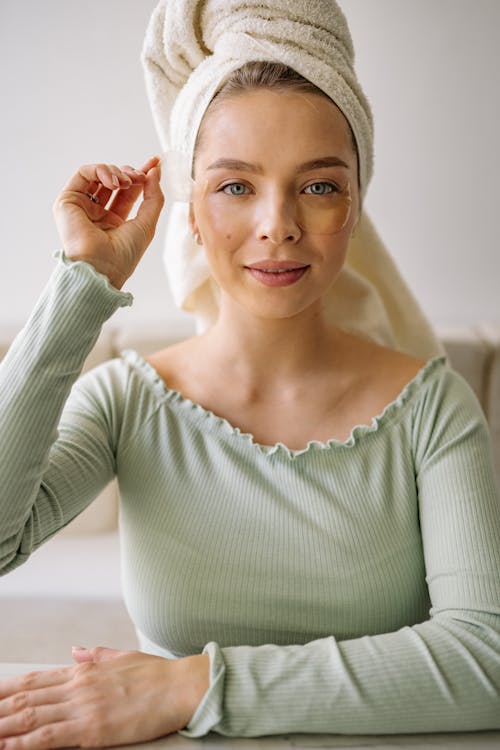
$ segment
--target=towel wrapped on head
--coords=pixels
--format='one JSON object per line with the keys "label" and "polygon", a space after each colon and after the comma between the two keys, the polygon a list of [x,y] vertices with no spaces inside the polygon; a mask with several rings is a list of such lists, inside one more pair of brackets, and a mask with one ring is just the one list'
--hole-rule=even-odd
{"label": "towel wrapped on head", "polygon": [[[163,167],[167,180],[167,233],[164,259],[174,299],[179,308],[195,314],[198,332],[202,332],[216,321],[218,313],[219,289],[212,275],[202,247],[194,241],[189,224],[189,193],[195,144],[200,124],[210,102],[234,71],[249,61],[264,60],[286,64],[327,94],[343,113],[351,127],[358,151],[360,192],[365,194],[373,170],[373,131],[371,110],[354,72],[354,52],[351,37],[344,15],[335,0],[161,0],[154,11],[147,30],[142,55],[148,94],[165,157]],[[326,296],[325,307],[330,318],[339,327],[370,338],[379,343],[426,358],[442,352],[440,344],[364,211],[348,250],[346,264]]]}

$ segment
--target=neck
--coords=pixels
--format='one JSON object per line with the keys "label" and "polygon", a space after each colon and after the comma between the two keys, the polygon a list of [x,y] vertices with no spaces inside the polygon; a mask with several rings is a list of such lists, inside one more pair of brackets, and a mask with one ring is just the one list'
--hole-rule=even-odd
{"label": "neck", "polygon": [[255,317],[242,308],[223,299],[217,323],[204,336],[207,357],[217,361],[217,369],[223,366],[225,374],[231,372],[236,382],[246,389],[272,390],[273,386],[299,381],[309,374],[316,372],[331,363],[339,347],[340,332],[327,323],[321,306],[309,309],[289,318],[274,319]]}

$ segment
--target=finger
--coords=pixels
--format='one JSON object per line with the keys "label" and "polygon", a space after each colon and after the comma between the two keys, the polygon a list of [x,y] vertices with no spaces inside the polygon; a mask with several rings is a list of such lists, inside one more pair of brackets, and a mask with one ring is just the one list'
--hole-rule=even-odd
{"label": "finger", "polygon": [[129,175],[132,179],[134,181],[144,182],[146,174],[142,169],[138,169],[129,165],[123,165],[121,168],[122,171]]}
{"label": "finger", "polygon": [[133,173],[137,170],[137,176],[144,174],[151,168],[159,164],[160,160],[158,156],[154,156],[147,160],[143,166],[138,170],[130,169],[120,169],[114,165],[100,164],[91,164],[81,166],[65,185],[63,189],[81,192],[95,192],[100,183],[112,191],[120,187],[129,186],[133,180]]}
{"label": "finger", "polygon": [[58,703],[51,705],[33,706],[29,706],[0,719],[0,738],[6,738],[26,734],[43,726],[58,722],[66,718],[69,708],[62,703]]}
{"label": "finger", "polygon": [[134,185],[126,190],[121,190],[117,192],[114,198],[108,207],[108,209],[124,220],[127,219],[134,205],[137,201],[143,191],[143,184],[138,185]]}
{"label": "finger", "polygon": [[0,683],[0,700],[16,694],[33,690],[40,688],[61,684],[70,680],[72,676],[74,668],[70,666],[57,669],[37,671],[30,672],[18,677],[11,678]]}
{"label": "finger", "polygon": [[102,183],[91,183],[88,190],[85,191],[88,197],[92,196],[91,200],[96,203],[103,207],[105,207],[109,200],[109,199],[113,192],[112,190],[103,186]]}
{"label": "finger", "polygon": [[72,646],[72,657],[75,662],[80,663],[89,661],[93,661],[92,656],[88,648],[77,646]]}
{"label": "finger", "polygon": [[18,736],[11,737],[2,741],[0,747],[4,750],[55,750],[58,748],[74,747],[80,745],[78,739],[79,733],[81,736],[81,725],[75,720],[61,721],[44,725],[26,734]]}
{"label": "finger", "polygon": [[136,217],[131,223],[135,222],[143,228],[149,241],[153,238],[157,222],[164,203],[164,197],[160,185],[160,169],[158,165],[148,170],[147,177],[144,187],[143,200],[139,206]]}
{"label": "finger", "polygon": [[[125,221],[137,200],[142,193],[143,185],[146,179],[146,174],[141,170],[135,168],[129,165],[125,165],[121,167],[122,171],[129,175],[132,181],[130,187],[124,190],[117,191],[112,203],[108,207],[108,209]],[[111,196],[107,193],[107,199]]]}
{"label": "finger", "polygon": [[84,192],[88,191],[94,193],[100,183],[111,191],[130,185],[132,181],[129,175],[121,171],[116,165],[100,164],[82,165],[65,185],[64,190],[80,192]]}
{"label": "finger", "polygon": [[124,220],[127,218],[130,211],[142,191],[142,185],[146,178],[145,173],[129,165],[125,165],[121,167],[121,172],[125,173],[130,179],[130,184],[120,184],[120,188],[115,191],[103,186],[103,184],[92,182],[86,192],[88,196],[92,195],[92,200],[98,203],[105,208],[114,191],[115,193],[115,201],[108,208]]}
{"label": "finger", "polygon": [[115,165],[109,164],[111,165],[97,165],[96,174],[100,183],[106,188],[112,190],[116,190],[122,188],[127,188],[132,184],[132,180],[129,174],[128,174]]}
{"label": "finger", "polygon": [[2,719],[7,716],[10,716],[27,708],[38,706],[55,704],[63,702],[66,696],[67,686],[64,684],[41,688],[28,691],[19,692],[0,701],[0,725]]}
{"label": "finger", "polygon": [[159,156],[154,156],[150,158],[139,168],[146,174],[152,168],[161,164],[161,160]]}
{"label": "finger", "polygon": [[91,661],[95,662],[110,661],[123,656],[133,653],[133,651],[125,650],[118,650],[105,647],[96,647],[89,649],[78,647],[72,647],[72,653],[73,657],[77,662]]}

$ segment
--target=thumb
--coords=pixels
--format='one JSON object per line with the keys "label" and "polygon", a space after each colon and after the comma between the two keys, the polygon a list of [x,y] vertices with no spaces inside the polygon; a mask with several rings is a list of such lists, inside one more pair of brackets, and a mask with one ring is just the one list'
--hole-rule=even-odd
{"label": "thumb", "polygon": [[160,166],[155,166],[148,171],[144,185],[143,192],[143,199],[139,207],[134,221],[140,223],[145,230],[148,238],[148,243],[152,240],[161,211],[165,201],[160,185]]}
{"label": "thumb", "polygon": [[107,661],[115,659],[132,652],[122,650],[118,650],[105,647],[96,647],[89,649],[78,646],[72,646],[72,657],[77,663],[90,662],[88,661],[96,662]]}

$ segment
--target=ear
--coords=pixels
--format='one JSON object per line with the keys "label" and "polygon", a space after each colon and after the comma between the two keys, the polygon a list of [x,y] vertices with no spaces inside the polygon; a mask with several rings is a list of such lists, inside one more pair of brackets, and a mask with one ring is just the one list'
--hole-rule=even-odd
{"label": "ear", "polygon": [[357,233],[358,226],[360,222],[363,210],[363,202],[360,196],[356,215],[356,219],[351,232],[351,238],[355,237]]}
{"label": "ear", "polygon": [[198,245],[202,245],[202,241],[194,214],[193,203],[189,203],[189,210],[188,221],[191,232],[195,241]]}
{"label": "ear", "polygon": [[190,202],[189,207],[189,215],[188,219],[190,228],[193,234],[194,235],[198,233],[198,230],[194,214],[194,209],[193,204],[194,203]]}

